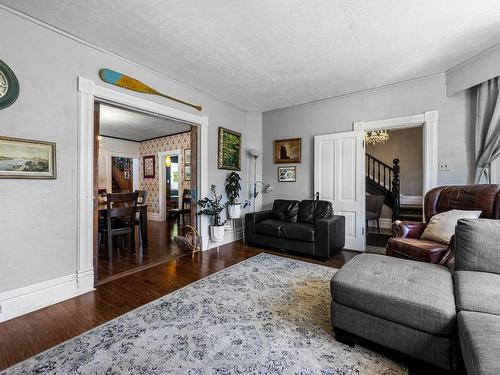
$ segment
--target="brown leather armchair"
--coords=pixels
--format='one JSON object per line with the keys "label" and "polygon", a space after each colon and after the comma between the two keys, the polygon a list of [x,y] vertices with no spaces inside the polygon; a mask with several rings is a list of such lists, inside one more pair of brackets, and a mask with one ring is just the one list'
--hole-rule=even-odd
{"label": "brown leather armchair", "polygon": [[449,262],[453,255],[454,238],[451,239],[450,244],[444,244],[428,240],[419,239],[431,217],[438,213],[454,209],[465,210],[482,210],[481,218],[500,219],[500,185],[488,184],[464,185],[438,187],[431,190],[425,195],[424,208],[425,222],[395,221],[392,226],[394,237],[389,239],[385,253],[390,256],[432,263],[438,263]]}

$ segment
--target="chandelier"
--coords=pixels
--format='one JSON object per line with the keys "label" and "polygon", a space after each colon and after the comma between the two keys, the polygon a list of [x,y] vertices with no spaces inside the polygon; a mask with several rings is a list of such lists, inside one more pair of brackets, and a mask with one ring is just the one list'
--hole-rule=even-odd
{"label": "chandelier", "polygon": [[389,135],[387,131],[388,130],[380,130],[376,131],[370,131],[365,133],[365,142],[368,144],[374,144],[372,145],[378,144],[382,144],[386,143],[389,139]]}

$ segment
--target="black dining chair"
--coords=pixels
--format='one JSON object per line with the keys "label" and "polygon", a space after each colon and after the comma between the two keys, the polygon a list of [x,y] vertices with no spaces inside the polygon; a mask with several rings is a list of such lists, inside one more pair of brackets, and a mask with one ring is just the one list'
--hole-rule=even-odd
{"label": "black dining chair", "polygon": [[124,236],[129,235],[130,241],[130,246],[132,253],[135,253],[135,232],[137,205],[137,198],[138,194],[136,192],[132,193],[115,193],[107,194],[106,206],[107,206],[105,222],[99,223],[99,244],[106,238],[109,259],[111,259],[113,254],[113,237],[120,236],[122,240]]}
{"label": "black dining chair", "polygon": [[184,189],[182,199],[182,204],[181,208],[177,208],[168,210],[169,220],[175,219],[177,222],[178,231],[180,234],[180,220],[182,216],[182,224],[186,226],[186,218],[185,220],[186,214],[189,218],[189,224],[191,224],[191,189]]}

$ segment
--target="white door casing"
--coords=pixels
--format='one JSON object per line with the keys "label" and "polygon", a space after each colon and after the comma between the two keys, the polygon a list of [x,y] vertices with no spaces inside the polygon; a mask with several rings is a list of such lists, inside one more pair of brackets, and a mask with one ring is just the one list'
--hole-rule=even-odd
{"label": "white door casing", "polygon": [[[199,145],[198,153],[200,161],[200,167],[198,171],[198,177],[199,185],[198,196],[205,196],[208,191],[208,131],[209,121],[208,117],[193,114],[172,108],[166,105],[150,101],[131,94],[122,92],[118,89],[105,87],[83,77],[78,77],[78,177],[78,236],[76,274],[76,278],[79,290],[87,292],[93,289],[94,285],[93,252],[93,213],[94,207],[93,184],[93,163],[94,129],[93,119],[94,113],[94,101],[97,100],[148,113],[177,120],[198,126],[199,134]],[[208,249],[208,219],[204,216],[197,219],[201,234],[202,250]]]}
{"label": "white door casing", "polygon": [[353,131],[348,132],[314,136],[314,185],[315,197],[332,202],[335,215],[341,215],[345,217],[345,247],[349,249],[363,251],[365,250],[365,180],[364,176],[365,164],[364,131]]}
{"label": "white door casing", "polygon": [[438,166],[438,111],[434,110],[415,115],[365,122],[367,121],[353,122],[353,131],[361,130],[365,132],[385,129],[388,130],[402,129],[422,126],[423,130],[423,192],[422,196],[425,196],[426,192],[437,186]]}
{"label": "white door casing", "polygon": [[[182,150],[179,149],[175,150],[164,151],[158,152],[159,168],[159,204],[160,208],[159,219],[161,221],[167,221],[166,200],[166,181],[165,161],[167,155],[174,156],[178,156],[179,160],[179,166],[182,162],[183,154]],[[181,189],[179,189],[179,196],[178,207],[181,207],[181,202],[182,196]]]}

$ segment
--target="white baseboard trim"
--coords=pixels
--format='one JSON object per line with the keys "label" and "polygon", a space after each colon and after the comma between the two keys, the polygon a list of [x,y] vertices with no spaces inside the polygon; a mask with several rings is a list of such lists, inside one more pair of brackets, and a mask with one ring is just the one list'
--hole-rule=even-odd
{"label": "white baseboard trim", "polygon": [[218,243],[210,241],[208,238],[202,238],[202,242],[203,246],[202,247],[203,251],[211,249],[216,248],[223,245],[243,239],[243,227],[235,227],[237,228],[228,227],[225,233],[223,241]]}
{"label": "white baseboard trim", "polygon": [[156,213],[148,212],[148,220],[155,221],[162,221],[160,213]]}
{"label": "white baseboard trim", "polygon": [[400,195],[400,204],[423,205],[423,196],[410,196]]}
{"label": "white baseboard trim", "polygon": [[92,269],[86,271],[72,274],[20,288],[6,292],[0,293],[0,323],[28,313],[60,302],[94,290],[94,273]]}

